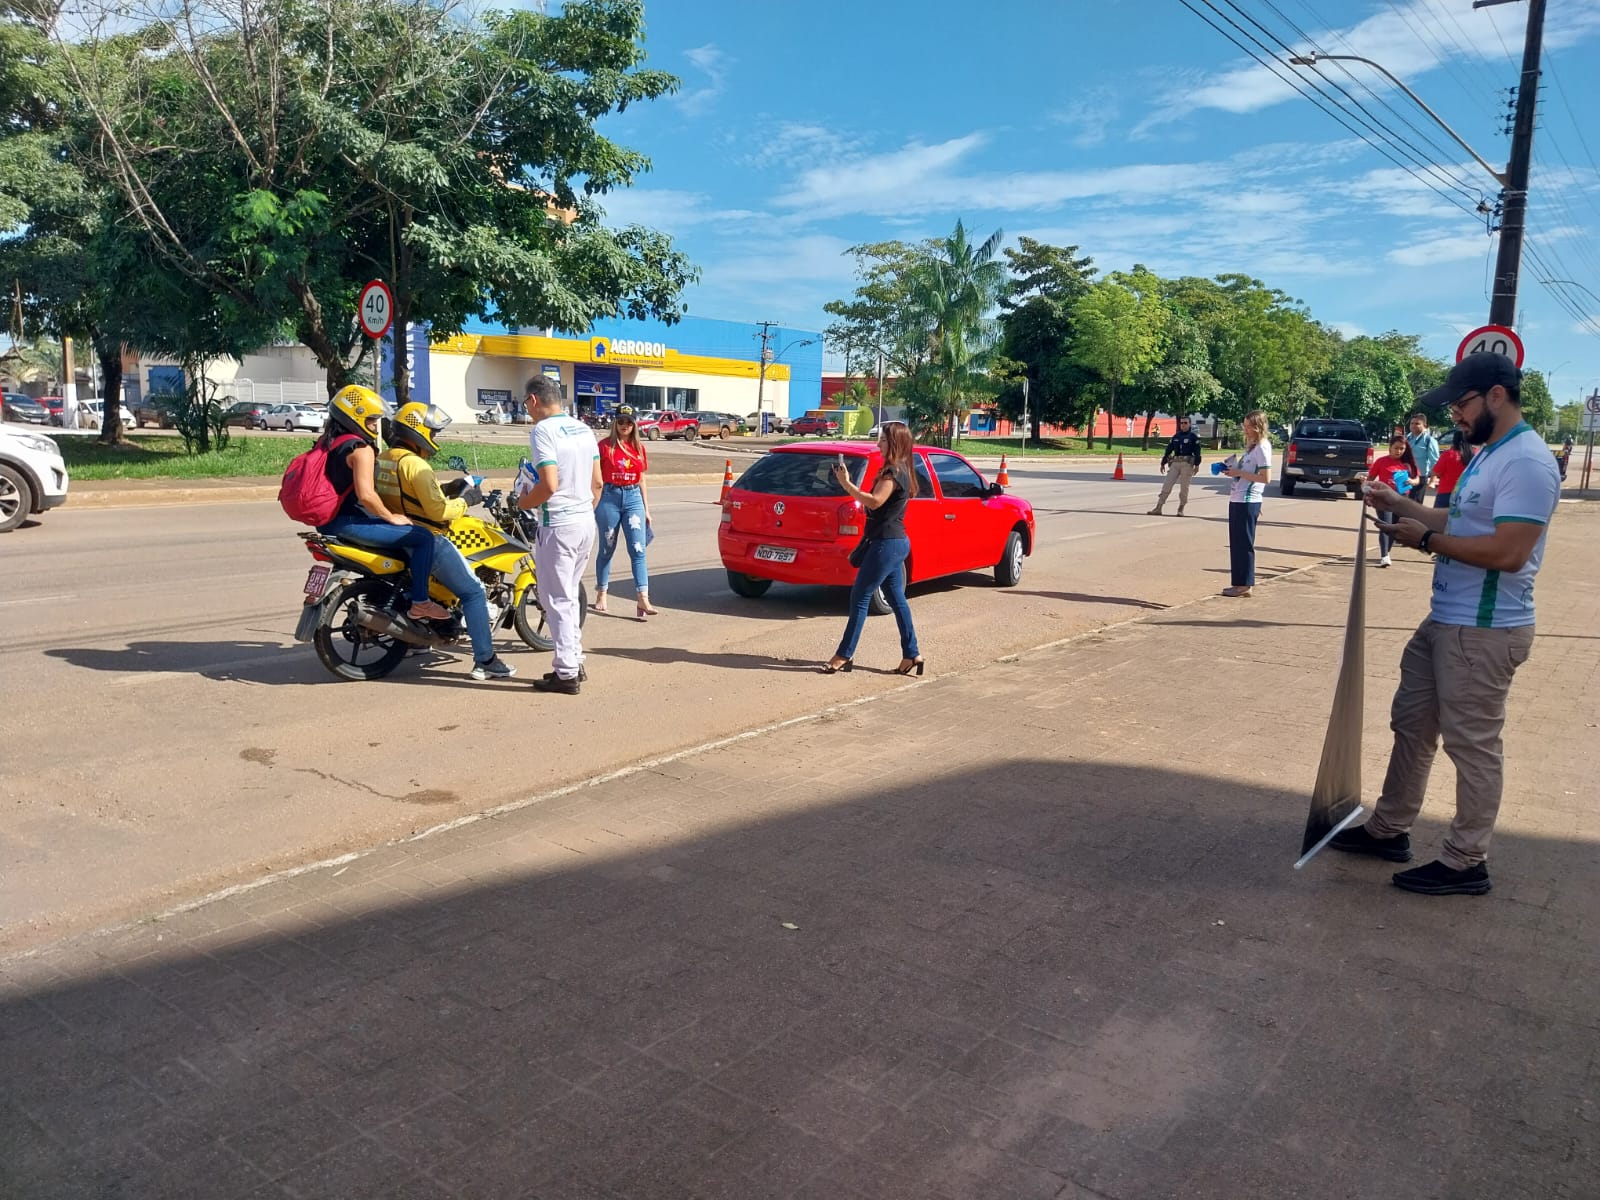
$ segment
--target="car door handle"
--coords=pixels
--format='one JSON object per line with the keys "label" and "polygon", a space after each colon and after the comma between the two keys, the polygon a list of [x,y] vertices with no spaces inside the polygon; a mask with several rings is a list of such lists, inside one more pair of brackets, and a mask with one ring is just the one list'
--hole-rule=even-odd
{"label": "car door handle", "polygon": [[952,521],[956,519],[956,515],[948,513],[944,515],[944,519],[948,521]]}

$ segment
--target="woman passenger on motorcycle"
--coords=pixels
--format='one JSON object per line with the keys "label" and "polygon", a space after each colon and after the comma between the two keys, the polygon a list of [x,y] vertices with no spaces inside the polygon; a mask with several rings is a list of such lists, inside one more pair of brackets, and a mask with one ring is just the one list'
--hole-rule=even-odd
{"label": "woman passenger on motorcycle", "polygon": [[650,539],[650,518],[645,474],[648,468],[647,456],[637,431],[635,412],[630,406],[618,408],[609,436],[599,443],[603,490],[595,511],[598,529],[598,548],[596,560],[597,593],[592,608],[604,613],[612,560],[620,535],[625,533],[636,596],[636,618],[642,621],[658,612],[649,604],[646,548]]}
{"label": "woman passenger on motorcycle", "polygon": [[411,569],[411,602],[408,616],[419,619],[445,619],[450,613],[428,597],[428,583],[434,556],[434,538],[432,532],[387,509],[376,490],[376,446],[383,416],[383,401],[374,391],[354,384],[341,389],[329,403],[329,418],[318,440],[327,449],[326,476],[343,498],[338,512],[332,520],[317,528],[320,533],[344,537],[369,546],[404,551]]}

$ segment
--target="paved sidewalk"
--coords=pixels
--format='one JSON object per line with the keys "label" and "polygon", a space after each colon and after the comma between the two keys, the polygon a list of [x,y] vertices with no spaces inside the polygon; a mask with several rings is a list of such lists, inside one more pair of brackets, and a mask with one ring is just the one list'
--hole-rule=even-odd
{"label": "paved sidewalk", "polygon": [[[1350,567],[1336,564],[1270,583],[1247,602],[1207,601],[951,678],[929,646],[931,677],[853,706],[124,930],[75,940],[0,966],[0,1194],[9,1197],[454,1197],[918,1199],[1593,1198],[1600,1173],[1599,765],[1600,645],[1593,600],[1600,511],[1563,505],[1540,584],[1541,636],[1511,695],[1509,784],[1487,898],[1426,899],[1392,889],[1387,865],[1330,854],[1292,872],[1337,662]],[[1426,605],[1427,566],[1400,552],[1394,570],[1370,572],[1366,776],[1372,793],[1387,755],[1386,710],[1402,643]],[[1416,838],[1422,862],[1447,820],[1454,774],[1442,758]],[[890,638],[869,632],[867,652],[891,656]]]}

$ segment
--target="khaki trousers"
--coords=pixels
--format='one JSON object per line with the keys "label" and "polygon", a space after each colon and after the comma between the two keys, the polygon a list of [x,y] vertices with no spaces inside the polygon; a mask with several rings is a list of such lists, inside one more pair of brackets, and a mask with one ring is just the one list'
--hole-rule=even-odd
{"label": "khaki trousers", "polygon": [[1163,486],[1155,506],[1158,511],[1162,508],[1175,485],[1179,485],[1179,511],[1183,510],[1187,503],[1191,478],[1196,470],[1193,462],[1187,459],[1175,459],[1169,464]]}
{"label": "khaki trousers", "polygon": [[1453,869],[1462,870],[1485,861],[1502,797],[1503,785],[1502,734],[1509,688],[1517,668],[1528,658],[1534,639],[1534,627],[1494,629],[1436,623],[1428,617],[1411,638],[1402,654],[1400,682],[1390,709],[1394,743],[1382,791],[1366,828],[1374,837],[1385,838],[1408,832],[1420,811],[1439,740],[1456,769],[1456,811],[1439,858]]}

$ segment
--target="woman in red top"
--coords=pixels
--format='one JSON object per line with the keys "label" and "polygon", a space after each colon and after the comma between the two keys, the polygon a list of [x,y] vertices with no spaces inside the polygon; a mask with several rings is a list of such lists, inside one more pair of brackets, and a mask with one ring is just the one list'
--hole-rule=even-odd
{"label": "woman in red top", "polygon": [[617,410],[609,435],[599,445],[603,490],[595,511],[598,528],[597,591],[593,609],[605,613],[612,558],[620,535],[625,535],[636,593],[636,617],[642,621],[658,612],[649,602],[646,548],[652,536],[645,475],[648,468],[646,452],[637,432],[634,409],[624,406]]}
{"label": "woman in red top", "polygon": [[1453,436],[1450,447],[1443,452],[1434,469],[1436,485],[1434,507],[1449,508],[1454,487],[1470,462],[1473,455],[1473,449],[1458,429]]}
{"label": "woman in red top", "polygon": [[[1387,454],[1376,459],[1368,471],[1368,479],[1381,482],[1403,495],[1422,482],[1411,447],[1405,435],[1397,434],[1391,439]],[[1397,518],[1392,514],[1379,513],[1377,518],[1379,522],[1380,567],[1391,566],[1390,551],[1394,539],[1382,529],[1382,525],[1393,524]],[[1407,478],[1403,486],[1395,483],[1396,475],[1404,474]]]}

